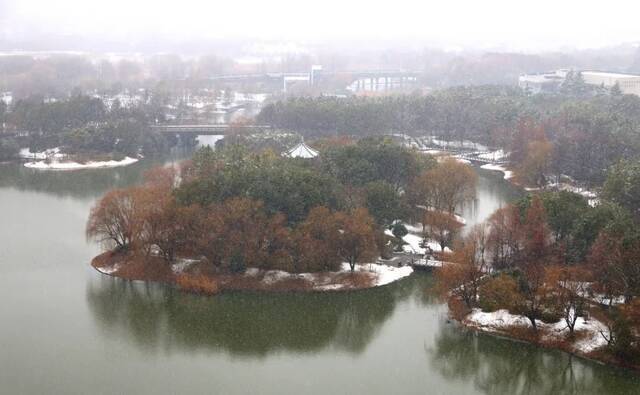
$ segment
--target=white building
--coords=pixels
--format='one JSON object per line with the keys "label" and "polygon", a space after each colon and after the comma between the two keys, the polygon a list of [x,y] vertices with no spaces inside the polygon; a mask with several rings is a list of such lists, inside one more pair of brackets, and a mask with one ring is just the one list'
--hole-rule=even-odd
{"label": "white building", "polygon": [[7,106],[10,106],[11,105],[13,100],[12,93],[10,92],[4,92],[0,93],[0,101],[4,102]]}
{"label": "white building", "polygon": [[587,84],[594,85],[603,86],[607,88],[611,88],[617,83],[623,94],[632,94],[640,96],[640,75],[595,71],[582,71],[581,74],[583,79]]}
{"label": "white building", "polygon": [[555,71],[542,73],[530,74],[524,74],[520,76],[519,75],[518,84],[520,88],[532,94],[556,92],[562,83],[564,82],[569,71],[568,69],[560,69]]}

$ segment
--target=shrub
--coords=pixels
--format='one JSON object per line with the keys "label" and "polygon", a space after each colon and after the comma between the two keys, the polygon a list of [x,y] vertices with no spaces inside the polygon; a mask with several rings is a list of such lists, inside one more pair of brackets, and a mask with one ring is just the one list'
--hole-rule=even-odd
{"label": "shrub", "polygon": [[480,302],[480,306],[483,311],[493,311],[501,309],[511,310],[515,306],[519,293],[517,283],[513,277],[505,274],[500,274],[499,276],[492,278],[485,283],[479,290]]}
{"label": "shrub", "polygon": [[183,273],[176,276],[176,282],[179,288],[186,291],[211,295],[217,294],[219,290],[218,282],[214,279],[203,275],[195,275]]}

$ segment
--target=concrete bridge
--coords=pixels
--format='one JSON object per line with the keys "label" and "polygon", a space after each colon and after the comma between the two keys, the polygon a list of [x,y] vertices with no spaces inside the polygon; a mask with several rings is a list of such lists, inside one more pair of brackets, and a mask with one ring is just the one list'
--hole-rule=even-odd
{"label": "concrete bridge", "polygon": [[210,78],[211,81],[230,82],[267,82],[278,83],[282,85],[284,91],[286,92],[288,83],[298,81],[302,81],[307,83],[313,85],[326,80],[338,77],[349,82],[359,82],[367,79],[372,86],[401,86],[412,83],[420,76],[421,72],[404,70],[387,70],[343,71],[328,71],[312,67],[312,69],[308,72],[259,73],[247,74],[234,74],[214,76]]}
{"label": "concrete bridge", "polygon": [[260,132],[271,129],[271,125],[245,125],[223,124],[186,124],[184,125],[154,125],[150,126],[151,130],[163,133],[172,134],[184,134],[207,135],[226,135],[230,130],[237,131]]}

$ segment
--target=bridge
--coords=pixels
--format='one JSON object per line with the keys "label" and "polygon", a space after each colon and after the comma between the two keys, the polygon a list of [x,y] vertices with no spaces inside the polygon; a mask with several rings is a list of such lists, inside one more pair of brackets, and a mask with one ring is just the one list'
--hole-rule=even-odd
{"label": "bridge", "polygon": [[188,125],[154,125],[150,126],[151,130],[162,133],[173,134],[184,134],[207,135],[222,135],[226,134],[231,130],[236,131],[261,132],[273,128],[269,125],[246,125],[224,124],[194,124]]}
{"label": "bridge", "polygon": [[423,137],[414,137],[405,135],[401,135],[405,142],[405,145],[416,148],[421,151],[429,151],[434,150],[442,152],[463,160],[467,160],[476,164],[489,164],[500,165],[508,162],[507,158],[503,155],[498,155],[496,151],[487,150],[485,146],[484,149],[480,149],[475,145],[448,146],[440,144],[435,144],[431,138]]}
{"label": "bridge", "polygon": [[[320,81],[338,77],[349,80],[351,82],[355,81],[368,80],[371,86],[385,86],[390,87],[394,85],[402,86],[414,82],[422,73],[418,71],[400,70],[385,70],[337,71],[328,71],[312,67],[309,72],[256,73],[250,74],[234,74],[213,76],[209,78],[210,81],[233,82],[269,82],[282,84],[283,89],[286,93],[288,82],[303,81],[313,85]],[[358,85],[358,90],[362,86]]]}

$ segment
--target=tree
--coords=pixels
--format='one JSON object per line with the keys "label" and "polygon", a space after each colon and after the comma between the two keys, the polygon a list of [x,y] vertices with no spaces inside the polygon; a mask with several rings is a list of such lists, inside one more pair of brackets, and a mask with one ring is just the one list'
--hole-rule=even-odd
{"label": "tree", "polygon": [[268,219],[261,203],[247,198],[233,198],[224,202],[220,215],[223,219],[224,227],[222,237],[224,241],[223,248],[224,253],[221,263],[236,270],[242,270],[246,267],[261,267],[266,265],[264,250],[266,239],[263,235],[267,228]]}
{"label": "tree", "polygon": [[432,239],[438,242],[442,251],[444,251],[446,247],[451,246],[459,231],[464,225],[458,221],[454,215],[444,212],[432,210],[425,210],[422,221],[423,225],[423,236],[425,239]]}
{"label": "tree", "polygon": [[375,233],[375,223],[373,219],[365,208],[356,208],[352,213],[338,212],[334,214],[335,219],[339,226],[339,231],[337,236],[336,245],[339,256],[348,263],[352,272],[354,271],[357,263],[362,263],[370,261],[376,257],[378,253],[376,246]]}
{"label": "tree", "polygon": [[479,292],[480,305],[484,311],[493,311],[501,309],[513,310],[517,303],[522,298],[519,293],[517,281],[511,276],[503,273],[491,278],[481,285]]}
{"label": "tree", "polygon": [[541,196],[547,216],[548,223],[554,235],[556,242],[564,241],[569,238],[575,226],[575,223],[578,219],[583,217],[590,208],[585,198],[578,194],[566,191],[560,191],[558,192],[546,193]]}
{"label": "tree", "polygon": [[486,231],[484,226],[478,226],[473,229],[470,234],[458,243],[451,254],[446,258],[448,262],[438,269],[437,274],[439,284],[441,288],[462,299],[468,308],[472,308],[476,306],[478,301],[478,294],[483,277],[488,273],[488,264],[485,258],[486,238]]}
{"label": "tree", "polygon": [[452,214],[454,213],[457,207],[475,197],[475,188],[477,180],[477,176],[471,167],[452,158],[447,158],[432,169],[425,172],[417,179],[414,188],[417,197],[425,206],[429,207]]}
{"label": "tree", "polygon": [[553,149],[553,145],[549,141],[544,140],[540,141],[533,141],[528,144],[526,156],[524,160],[518,169],[518,172],[523,181],[531,185],[542,187],[546,185],[546,175],[550,168]]}
{"label": "tree", "polygon": [[603,197],[628,209],[636,218],[640,218],[640,160],[632,161],[622,160],[616,164],[609,170],[606,181],[603,188]]}
{"label": "tree", "polygon": [[523,247],[523,234],[524,230],[519,209],[514,205],[510,205],[497,210],[488,220],[490,230],[488,237],[488,248],[493,266],[496,269],[512,268],[521,260]]}
{"label": "tree", "polygon": [[587,281],[588,275],[587,271],[580,267],[554,266],[546,268],[545,282],[552,290],[553,298],[552,303],[560,313],[572,337],[574,336],[575,327],[578,317],[583,316],[587,306],[587,302],[586,298],[588,289]]}
{"label": "tree", "polygon": [[548,257],[550,253],[551,242],[550,231],[547,222],[547,215],[542,200],[539,195],[535,195],[532,199],[530,205],[526,208],[523,226],[523,251],[525,263],[531,261],[536,261]]}
{"label": "tree", "polygon": [[401,219],[405,219],[407,210],[404,208],[402,200],[392,185],[384,181],[375,181],[365,185],[364,192],[366,207],[371,215],[374,217],[377,223],[383,226],[391,224],[394,220]]}
{"label": "tree", "polygon": [[19,146],[17,142],[13,139],[8,138],[0,139],[0,161],[18,158]]}
{"label": "tree", "polygon": [[340,264],[340,258],[337,247],[338,239],[340,232],[340,225],[336,220],[336,218],[327,207],[317,207],[312,209],[306,219],[296,227],[293,234],[294,244],[294,269],[297,271],[338,271]]}
{"label": "tree", "polygon": [[101,199],[97,203],[91,210],[86,229],[86,237],[95,239],[100,242],[113,243],[119,251],[128,249],[132,246],[137,247],[138,243],[142,240],[142,233],[144,229],[141,212],[143,208],[143,201],[142,196],[143,192],[141,188],[130,188],[126,189],[117,189],[110,191]]}
{"label": "tree", "polygon": [[588,259],[593,270],[597,288],[608,296],[611,302],[615,296],[623,295],[626,303],[633,301],[634,297],[640,295],[640,237],[636,234],[625,234],[617,230],[605,229],[600,234],[593,245]]}
{"label": "tree", "polygon": [[187,252],[193,252],[195,249],[195,241],[198,236],[198,220],[202,212],[199,206],[192,206],[184,207],[179,205],[170,194],[170,198],[165,200],[160,208],[159,212],[147,217],[147,224],[149,228],[149,235],[147,241],[152,245],[156,245],[167,263],[173,263],[177,254]]}

